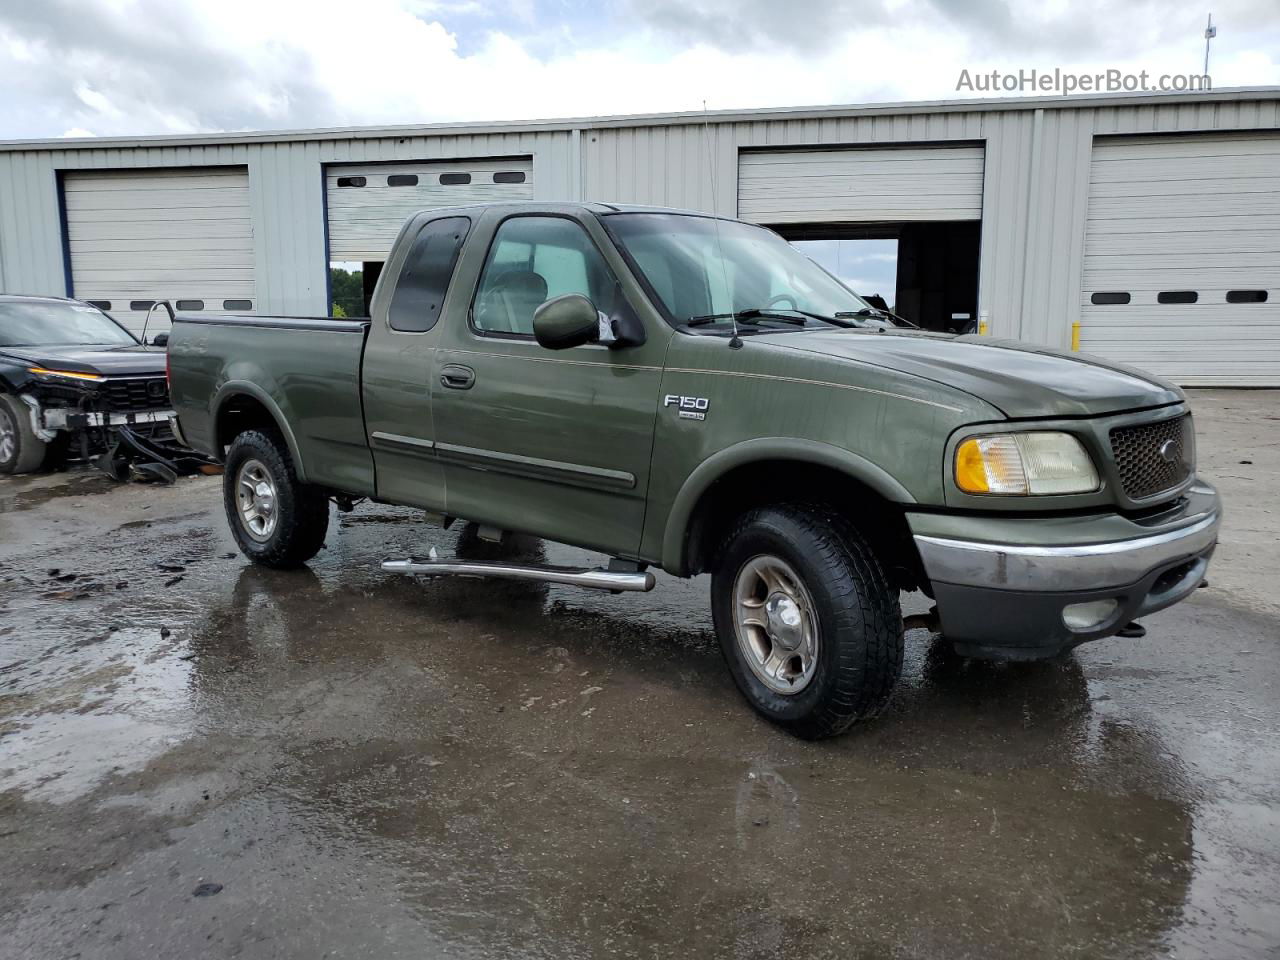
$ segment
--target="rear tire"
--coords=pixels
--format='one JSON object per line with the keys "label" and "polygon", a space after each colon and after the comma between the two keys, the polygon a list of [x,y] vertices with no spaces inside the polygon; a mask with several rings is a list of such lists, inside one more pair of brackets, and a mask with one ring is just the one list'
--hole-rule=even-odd
{"label": "rear tire", "polygon": [[712,581],[713,616],[722,651],[738,688],[757,712],[797,736],[812,740],[842,733],[858,720],[873,716],[884,706],[901,673],[903,658],[903,627],[897,594],[889,585],[874,552],[849,521],[835,511],[820,505],[783,505],[755,509],[744,515],[732,529],[719,553]]}
{"label": "rear tire", "polygon": [[324,492],[298,481],[286,443],[277,435],[256,429],[239,434],[229,448],[224,471],[224,504],[231,531],[241,551],[255,563],[274,568],[296,568],[315,556],[323,546],[329,522],[329,501]]}
{"label": "rear tire", "polygon": [[31,411],[26,404],[13,395],[0,395],[0,474],[11,475],[30,473],[39,469],[44,463],[47,444],[36,437],[31,424]]}

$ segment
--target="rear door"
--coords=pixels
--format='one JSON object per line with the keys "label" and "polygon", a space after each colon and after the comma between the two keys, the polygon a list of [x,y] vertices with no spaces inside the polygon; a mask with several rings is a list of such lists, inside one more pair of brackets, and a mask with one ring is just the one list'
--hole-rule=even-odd
{"label": "rear door", "polygon": [[532,314],[546,299],[569,293],[583,293],[606,315],[634,309],[635,287],[629,295],[619,279],[626,269],[591,217],[516,214],[501,219],[492,230],[470,310],[456,316],[453,308],[436,357],[433,381],[437,453],[444,467],[450,514],[624,556],[638,550],[643,523],[654,425],[668,330],[648,330],[646,344],[619,350],[591,344],[556,352],[539,346],[532,336]]}
{"label": "rear door", "polygon": [[[472,223],[469,217],[456,215],[432,219],[410,227],[404,242],[405,251],[398,254],[386,279],[396,278],[375,304],[363,365],[362,387],[366,433],[375,462],[378,495],[387,500],[442,511],[445,506],[445,482],[441,465],[435,453],[431,379],[439,334],[439,321],[454,293],[450,284]],[[466,290],[459,295],[466,301]]]}

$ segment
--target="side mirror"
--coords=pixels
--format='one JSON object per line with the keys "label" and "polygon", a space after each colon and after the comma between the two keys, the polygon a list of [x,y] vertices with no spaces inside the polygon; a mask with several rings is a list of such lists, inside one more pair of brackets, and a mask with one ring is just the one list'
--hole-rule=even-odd
{"label": "side mirror", "polygon": [[535,310],[533,317],[534,336],[539,345],[554,350],[570,348],[590,342],[598,337],[600,330],[599,314],[591,300],[580,294],[566,294],[546,301]]}
{"label": "side mirror", "polygon": [[159,333],[153,339],[151,345],[158,346],[167,346],[169,335],[168,333]]}

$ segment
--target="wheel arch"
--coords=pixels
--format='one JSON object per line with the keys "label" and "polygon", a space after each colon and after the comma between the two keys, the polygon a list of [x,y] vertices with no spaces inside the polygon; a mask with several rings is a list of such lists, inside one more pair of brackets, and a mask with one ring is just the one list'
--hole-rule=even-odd
{"label": "wheel arch", "polygon": [[227,381],[219,390],[212,405],[214,410],[212,440],[216,456],[221,459],[225,449],[238,434],[250,429],[266,427],[278,433],[285,440],[298,480],[306,482],[306,469],[292,428],[276,402],[263,388],[249,381]]}
{"label": "wheel arch", "polygon": [[30,364],[25,366],[7,357],[0,357],[0,394],[17,395],[35,379],[27,370]]}
{"label": "wheel arch", "polygon": [[[750,507],[773,503],[821,500],[846,509],[854,503],[874,502],[876,510],[848,510],[848,514],[880,546],[891,546],[902,567],[914,574],[918,563],[901,508],[917,500],[902,484],[873,462],[834,445],[788,438],[760,438],[732,446],[707,459],[691,473],[677,495],[666,522],[662,551],[663,568],[684,577],[707,571],[714,551],[733,516]],[[797,476],[805,480],[796,490]]]}

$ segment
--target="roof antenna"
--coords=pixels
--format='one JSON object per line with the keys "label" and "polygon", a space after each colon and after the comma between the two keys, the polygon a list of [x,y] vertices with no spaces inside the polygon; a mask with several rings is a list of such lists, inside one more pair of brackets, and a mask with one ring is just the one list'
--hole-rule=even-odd
{"label": "roof antenna", "polygon": [[1212,16],[1210,12],[1204,33],[1205,41],[1204,74],[1207,78],[1209,71],[1209,64],[1210,42],[1217,34],[1217,30],[1212,21]]}
{"label": "roof antenna", "polygon": [[[702,102],[704,118],[704,138],[706,142],[712,195],[712,214],[716,241],[725,293],[729,294],[730,288],[722,241],[718,215],[714,207],[718,197],[715,159],[711,143],[711,130],[705,97]],[[731,296],[729,305],[732,335],[728,345],[733,349],[741,348],[744,344],[739,335],[735,309]]]}

